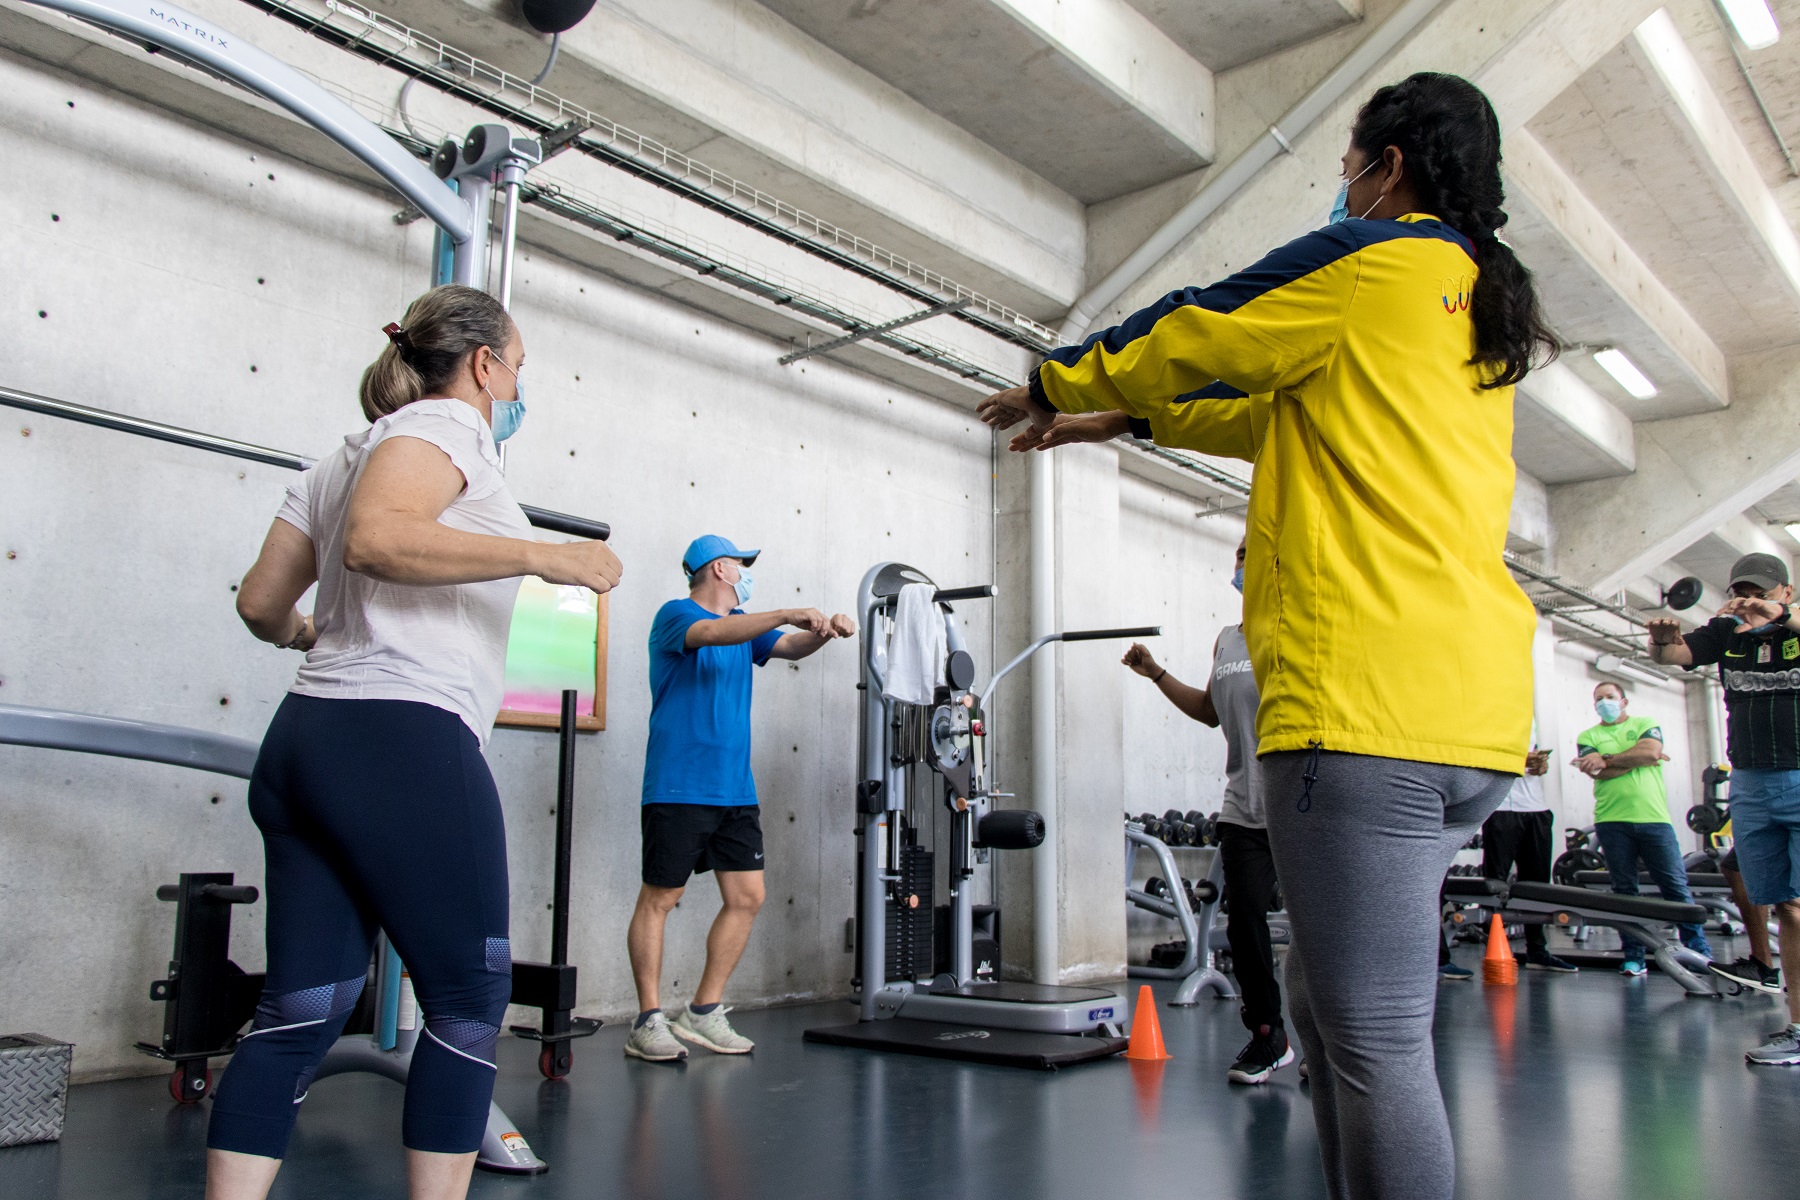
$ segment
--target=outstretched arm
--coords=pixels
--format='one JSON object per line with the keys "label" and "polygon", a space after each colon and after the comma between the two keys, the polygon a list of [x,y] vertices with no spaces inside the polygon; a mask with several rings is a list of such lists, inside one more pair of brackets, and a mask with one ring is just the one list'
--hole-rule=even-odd
{"label": "outstretched arm", "polygon": [[843,614],[835,614],[827,621],[823,633],[805,629],[784,635],[771,650],[770,657],[791,660],[798,660],[810,656],[832,639],[855,637],[857,627],[853,619]]}
{"label": "outstretched arm", "polygon": [[1135,672],[1153,681],[1165,697],[1179,710],[1192,719],[1215,728],[1220,724],[1219,717],[1207,689],[1196,688],[1181,681],[1156,662],[1147,647],[1140,643],[1134,643],[1127,651],[1121,662]]}

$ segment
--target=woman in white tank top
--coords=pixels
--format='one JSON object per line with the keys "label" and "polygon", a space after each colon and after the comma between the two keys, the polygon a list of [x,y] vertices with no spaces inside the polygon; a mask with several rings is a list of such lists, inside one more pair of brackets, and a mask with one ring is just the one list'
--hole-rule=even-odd
{"label": "woman in white tank top", "polygon": [[[294,483],[238,596],[238,611],[254,635],[307,656],[265,736],[250,785],[250,811],[264,837],[268,971],[261,1004],[217,1091],[208,1138],[207,1200],[263,1200],[275,1178],[301,1100],[361,992],[375,932],[384,929],[407,966],[425,1020],[409,1072],[402,1129],[414,1195],[461,1197],[466,1191],[493,1089],[494,1044],[510,993],[506,852],[499,798],[481,751],[498,710],[512,605],[521,575],[606,592],[620,579],[620,562],[601,541],[554,545],[536,543],[500,472],[496,444],[519,427],[524,349],[518,330],[495,299],[471,288],[446,285],[417,299],[361,382],[362,409],[372,423]],[[303,618],[295,604],[317,582],[316,611]]]}

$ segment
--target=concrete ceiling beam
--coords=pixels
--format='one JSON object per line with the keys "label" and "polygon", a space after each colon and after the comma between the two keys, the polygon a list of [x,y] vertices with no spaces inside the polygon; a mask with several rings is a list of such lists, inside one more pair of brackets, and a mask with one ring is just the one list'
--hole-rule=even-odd
{"label": "concrete ceiling beam", "polygon": [[1125,0],[1092,0],[1082,5],[1069,5],[1056,0],[988,0],[1091,78],[1119,104],[1132,109],[1190,152],[1203,164],[1212,162],[1215,150],[1213,122],[1215,94],[1213,73]]}
{"label": "concrete ceiling beam", "polygon": [[1603,5],[1587,0],[1459,0],[1444,6],[1328,113],[1292,142],[1293,153],[1279,157],[1099,315],[1094,327],[1108,325],[1174,288],[1221,278],[1250,264],[1268,250],[1316,225],[1328,206],[1354,114],[1376,87],[1419,70],[1455,71],[1474,79],[1489,95],[1505,131],[1516,130],[1620,42],[1657,7],[1657,0],[1619,0]]}
{"label": "concrete ceiling beam", "polygon": [[1560,361],[1534,371],[1515,390],[1514,458],[1517,465],[1547,484],[1559,484],[1629,474],[1636,468],[1637,455],[1633,422]]}
{"label": "concrete ceiling beam", "polygon": [[1364,0],[1209,0],[1203,4],[1193,0],[1127,0],[1209,69],[1222,72],[1318,37],[1357,21],[1363,17]]}
{"label": "concrete ceiling beam", "polygon": [[[1547,316],[1566,342],[1617,345],[1659,384],[1660,394],[1650,401],[1625,401],[1631,418],[1654,419],[1725,407],[1730,399],[1726,356],[1673,293],[1651,270],[1545,146],[1526,128],[1515,128],[1504,142],[1510,220],[1505,235],[1536,275]],[[1588,381],[1615,392],[1618,386],[1591,368]]]}
{"label": "concrete ceiling beam", "polygon": [[1786,347],[1733,362],[1733,406],[1725,411],[1637,424],[1637,470],[1623,478],[1568,484],[1550,489],[1551,515],[1556,534],[1558,572],[1601,592],[1610,591],[1680,553],[1800,474],[1800,347]]}
{"label": "concrete ceiling beam", "polygon": [[881,3],[847,3],[842,0],[763,0],[766,7],[798,31],[1086,204],[1130,192],[1203,167],[1214,157],[1215,91],[1213,73],[1125,0],[1089,0],[1077,6],[1050,0],[885,0]]}
{"label": "concrete ceiling beam", "polygon": [[1691,144],[1707,165],[1720,192],[1731,202],[1756,235],[1755,240],[1794,297],[1800,299],[1800,242],[1738,131],[1738,127],[1666,10],[1658,10],[1635,29],[1632,41],[1681,112]]}

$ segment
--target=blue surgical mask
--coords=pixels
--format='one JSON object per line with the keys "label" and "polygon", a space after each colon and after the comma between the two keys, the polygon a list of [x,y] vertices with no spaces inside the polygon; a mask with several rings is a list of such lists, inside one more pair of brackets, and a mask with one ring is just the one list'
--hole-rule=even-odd
{"label": "blue surgical mask", "polygon": [[1621,701],[1609,698],[1596,701],[1595,708],[1603,723],[1611,724],[1619,719],[1623,711]]}
{"label": "blue surgical mask", "polygon": [[[1353,179],[1341,181],[1328,223],[1335,224],[1348,219],[1348,187],[1374,167],[1381,159],[1374,159]],[[1373,211],[1373,204],[1368,211]],[[1362,216],[1366,217],[1366,211]]]}
{"label": "blue surgical mask", "polygon": [[1244,568],[1240,566],[1235,569],[1231,580],[1232,586],[1242,595],[1244,588]]}
{"label": "blue surgical mask", "polygon": [[492,435],[496,443],[501,443],[518,431],[527,410],[523,401],[523,385],[518,373],[496,353],[492,360],[507,369],[515,378],[515,399],[511,401],[499,401],[485,386],[491,402],[491,413],[490,424]]}
{"label": "blue surgical mask", "polygon": [[753,593],[754,580],[750,571],[744,568],[740,568],[739,578],[733,585],[738,605],[741,607],[748,604]]}

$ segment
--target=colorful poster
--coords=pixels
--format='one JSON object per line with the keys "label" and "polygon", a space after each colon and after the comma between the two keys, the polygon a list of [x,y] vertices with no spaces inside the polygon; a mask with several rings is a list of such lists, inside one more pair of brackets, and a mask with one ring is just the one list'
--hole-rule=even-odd
{"label": "colorful poster", "polygon": [[506,659],[503,710],[556,715],[561,711],[561,691],[571,687],[578,691],[577,712],[585,716],[593,712],[596,677],[598,598],[588,588],[549,584],[535,577],[526,577],[519,591],[511,624]]}

